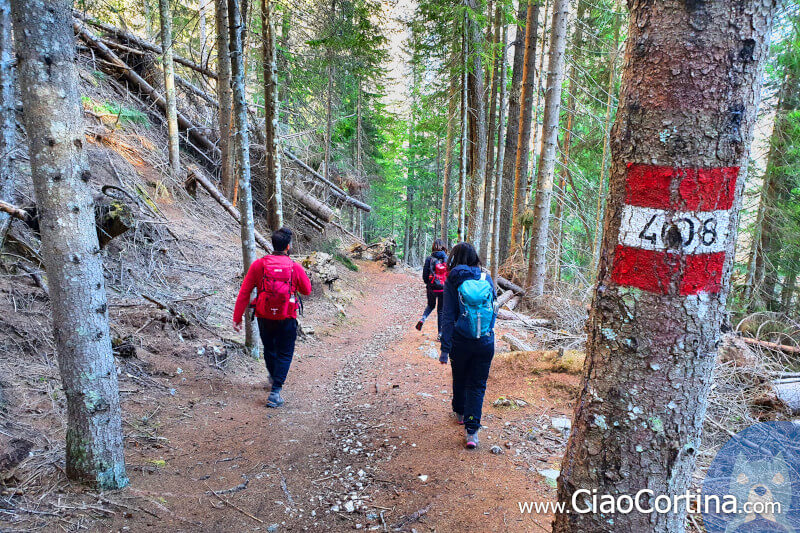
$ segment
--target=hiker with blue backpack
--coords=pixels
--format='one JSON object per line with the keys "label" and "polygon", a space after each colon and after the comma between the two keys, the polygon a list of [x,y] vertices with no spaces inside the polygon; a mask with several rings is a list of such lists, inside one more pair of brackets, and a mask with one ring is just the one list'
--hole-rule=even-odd
{"label": "hiker with blue backpack", "polygon": [[416,325],[416,329],[420,331],[428,317],[435,308],[437,311],[437,330],[440,337],[441,333],[441,316],[443,300],[444,286],[448,275],[447,262],[447,248],[445,242],[441,239],[436,239],[432,246],[432,253],[426,260],[423,267],[422,277],[426,287],[427,305],[421,318]]}
{"label": "hiker with blue backpack", "polygon": [[470,449],[477,448],[483,402],[491,364],[494,354],[494,326],[496,315],[496,295],[493,282],[490,276],[482,270],[479,256],[471,244],[462,241],[453,248],[447,262],[449,273],[444,287],[443,300],[440,362],[445,365],[450,359],[453,382],[452,408],[459,424],[465,425],[465,446]]}
{"label": "hiker with blue backpack", "polygon": [[[268,407],[281,407],[284,403],[281,392],[293,358],[297,333],[297,313],[301,305],[299,294],[310,295],[312,288],[311,282],[302,266],[292,260],[289,256],[292,238],[292,231],[285,227],[273,232],[271,237],[274,252],[253,262],[244,278],[235,305],[233,319],[233,326],[236,331],[241,331],[243,316],[248,307],[254,307],[254,312],[258,322],[258,329],[264,348],[264,357],[269,376],[269,382],[271,389],[267,402]],[[254,302],[249,302],[253,288],[257,289],[257,295]]]}

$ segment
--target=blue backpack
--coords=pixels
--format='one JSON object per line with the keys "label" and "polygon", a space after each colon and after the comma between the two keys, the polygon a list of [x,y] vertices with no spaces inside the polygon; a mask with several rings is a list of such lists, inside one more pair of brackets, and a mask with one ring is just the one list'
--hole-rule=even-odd
{"label": "blue backpack", "polygon": [[468,338],[477,339],[489,335],[493,329],[495,318],[495,307],[493,286],[487,278],[485,273],[482,273],[479,279],[472,279],[466,280],[459,286],[458,291],[461,312],[456,320],[455,327],[458,332]]}

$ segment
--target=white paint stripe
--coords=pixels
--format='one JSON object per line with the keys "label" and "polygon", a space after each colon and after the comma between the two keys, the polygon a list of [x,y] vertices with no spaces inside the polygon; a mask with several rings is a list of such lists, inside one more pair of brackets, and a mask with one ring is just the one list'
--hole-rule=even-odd
{"label": "white paint stripe", "polygon": [[[618,243],[626,246],[656,251],[664,251],[668,249],[679,250],[687,254],[715,253],[724,251],[731,227],[731,210],[681,212],[626,205],[624,205]],[[678,233],[680,233],[680,243],[678,243]]]}

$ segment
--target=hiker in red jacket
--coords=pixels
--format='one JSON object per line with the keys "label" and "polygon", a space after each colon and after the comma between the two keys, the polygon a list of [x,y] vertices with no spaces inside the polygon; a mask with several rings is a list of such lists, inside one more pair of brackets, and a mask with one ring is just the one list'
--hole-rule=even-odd
{"label": "hiker in red jacket", "polygon": [[281,407],[284,403],[281,393],[293,356],[297,334],[297,311],[300,306],[298,294],[309,295],[312,289],[311,283],[302,266],[292,261],[288,255],[291,247],[292,231],[285,227],[274,232],[271,237],[274,250],[273,254],[265,256],[253,262],[244,278],[235,305],[233,319],[233,326],[236,331],[241,331],[243,314],[248,307],[253,288],[257,289],[255,308],[259,332],[264,348],[264,357],[269,376],[271,390],[267,402],[267,407]]}

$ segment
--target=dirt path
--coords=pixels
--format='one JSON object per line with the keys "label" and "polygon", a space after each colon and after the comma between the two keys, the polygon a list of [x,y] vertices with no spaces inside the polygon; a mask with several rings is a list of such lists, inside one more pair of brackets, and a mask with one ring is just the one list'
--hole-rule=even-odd
{"label": "dirt path", "polygon": [[[555,467],[563,448],[563,435],[551,428],[551,416],[571,413],[566,401],[578,378],[540,372],[532,362],[497,356],[486,396],[481,448],[473,453],[462,448],[462,432],[449,416],[450,373],[436,359],[435,324],[429,323],[422,336],[412,327],[424,301],[418,281],[403,273],[381,272],[375,264],[362,265],[360,293],[335,325],[314,324],[319,333],[300,345],[285,388],[286,407],[276,410],[266,409],[265,371],[260,365],[247,372],[212,375],[196,364],[177,371],[174,360],[162,359],[156,362],[174,385],[174,395],[160,402],[154,413],[139,408],[137,421],[157,429],[164,447],[128,447],[131,487],[112,497],[136,510],[96,523],[100,530],[201,531],[403,530],[432,531],[522,531],[547,529],[549,516],[521,516],[516,501],[553,499],[554,491],[537,471]],[[525,407],[492,407],[492,401],[501,396],[524,400]],[[125,408],[138,411],[135,402]]]}

